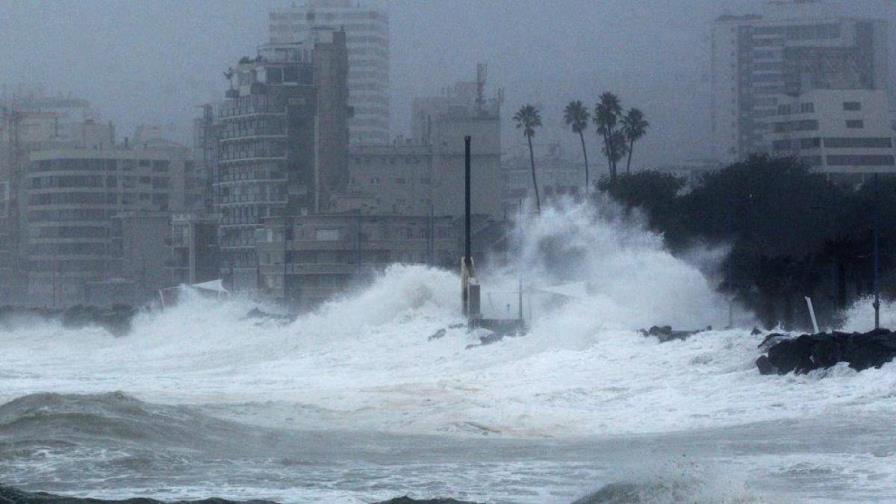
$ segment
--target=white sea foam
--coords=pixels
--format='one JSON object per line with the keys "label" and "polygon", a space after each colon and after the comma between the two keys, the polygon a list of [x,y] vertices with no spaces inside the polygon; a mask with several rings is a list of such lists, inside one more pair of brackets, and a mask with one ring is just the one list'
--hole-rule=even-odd
{"label": "white sea foam", "polygon": [[[529,335],[467,350],[478,339],[463,328],[449,328],[443,338],[428,342],[428,335],[459,322],[459,279],[455,273],[419,266],[393,265],[368,288],[334,301],[288,325],[243,317],[256,303],[242,298],[221,302],[195,297],[163,312],[139,315],[131,334],[116,339],[100,329],[66,330],[51,323],[37,323],[0,333],[0,401],[39,391],[84,393],[121,390],[150,402],[205,404],[219,413],[256,421],[305,428],[371,429],[408,432],[491,433],[520,436],[571,436],[674,431],[841,412],[888,412],[896,409],[891,398],[896,379],[893,365],[860,373],[831,373],[825,376],[759,376],[754,364],[762,336],[752,336],[747,329],[706,331],[687,340],[661,344],[634,331],[638,328],[665,322],[678,328],[721,327],[729,309],[699,268],[664,251],[660,237],[645,231],[637,221],[583,207],[552,208],[525,224],[520,263],[525,274],[524,288],[532,305]],[[517,282],[516,269],[484,275],[485,292],[515,292]],[[540,288],[577,282],[585,286],[577,298],[565,302],[535,292]]]}

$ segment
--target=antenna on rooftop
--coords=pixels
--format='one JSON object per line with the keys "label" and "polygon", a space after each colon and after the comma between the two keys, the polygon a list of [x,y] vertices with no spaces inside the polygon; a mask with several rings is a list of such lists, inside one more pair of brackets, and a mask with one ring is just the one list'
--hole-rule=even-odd
{"label": "antenna on rooftop", "polygon": [[477,91],[476,102],[477,110],[482,113],[484,106],[484,90],[487,73],[487,66],[483,63],[478,63],[477,66],[476,93]]}

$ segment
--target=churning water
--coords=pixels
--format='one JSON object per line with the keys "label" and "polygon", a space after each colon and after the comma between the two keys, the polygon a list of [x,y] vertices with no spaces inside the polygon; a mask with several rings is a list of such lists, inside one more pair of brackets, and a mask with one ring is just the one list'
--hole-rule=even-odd
{"label": "churning water", "polygon": [[[393,265],[371,285],[290,322],[245,317],[258,303],[243,299],[216,301],[191,296],[175,308],[138,315],[131,334],[117,338],[100,329],[69,330],[42,320],[18,320],[0,329],[0,405],[0,484],[93,497],[151,496],[164,499],[218,496],[241,499],[265,498],[294,502],[370,502],[408,493],[418,497],[449,496],[489,502],[570,502],[591,493],[591,502],[787,502],[896,501],[896,431],[891,420],[896,412],[896,368],[892,365],[857,373],[843,367],[804,376],[760,376],[755,367],[761,335],[751,335],[749,315],[736,310],[744,329],[708,330],[686,340],[661,344],[635,330],[657,323],[688,329],[725,326],[729,303],[714,293],[711,273],[720,253],[702,249],[681,260],[664,251],[661,238],[607,206],[599,209],[570,205],[549,210],[523,224],[514,267],[483,275],[485,308],[499,312],[515,297],[519,271],[524,271],[525,313],[531,328],[528,335],[468,349],[479,337],[459,325],[459,280],[456,273],[418,266]],[[868,308],[857,305],[848,324],[860,328]],[[444,337],[428,339],[442,328]]]}

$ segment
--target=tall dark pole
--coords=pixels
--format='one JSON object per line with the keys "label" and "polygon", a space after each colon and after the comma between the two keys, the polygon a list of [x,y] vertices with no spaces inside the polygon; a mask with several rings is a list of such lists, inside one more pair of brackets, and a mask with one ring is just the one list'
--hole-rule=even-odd
{"label": "tall dark pole", "polygon": [[879,277],[879,222],[880,211],[878,174],[874,173],[875,195],[874,193],[875,200],[874,204],[873,243],[874,277],[873,281],[874,295],[875,297],[873,305],[875,312],[875,329],[880,329],[880,300]]}
{"label": "tall dark pole", "polygon": [[471,259],[471,136],[464,136],[465,148],[465,260],[469,266]]}

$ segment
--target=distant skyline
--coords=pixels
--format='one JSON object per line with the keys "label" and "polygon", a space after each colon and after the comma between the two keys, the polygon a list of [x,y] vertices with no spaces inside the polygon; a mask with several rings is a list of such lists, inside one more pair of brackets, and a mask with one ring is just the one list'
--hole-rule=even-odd
{"label": "distant skyline", "polygon": [[[709,30],[712,19],[724,13],[758,12],[764,0],[562,0],[554,3],[535,0],[484,2],[473,0],[397,0],[386,2],[391,22],[392,135],[407,134],[412,98],[434,94],[458,80],[473,80],[477,61],[489,64],[488,93],[505,88],[503,123],[505,153],[522,147],[523,141],[509,119],[523,103],[540,104],[545,127],[536,133],[537,144],[560,140],[566,157],[578,160],[577,139],[562,126],[562,108],[572,98],[592,104],[601,92],[610,90],[621,96],[624,105],[641,107],[652,126],[633,163],[642,168],[710,155]],[[114,121],[119,137],[130,136],[139,123],[159,124],[177,140],[191,142],[191,123],[202,103],[222,99],[226,85],[221,72],[268,40],[268,11],[294,3],[288,0],[265,0],[250,3],[215,0],[124,2],[111,0],[0,2],[0,84],[42,83],[50,94],[71,94],[89,99],[105,120]],[[854,15],[896,20],[896,0],[849,0],[849,11]],[[891,26],[891,54],[896,55],[896,43]],[[597,142],[590,128],[591,150],[597,150]],[[891,56],[891,72],[896,72],[896,60]]]}

